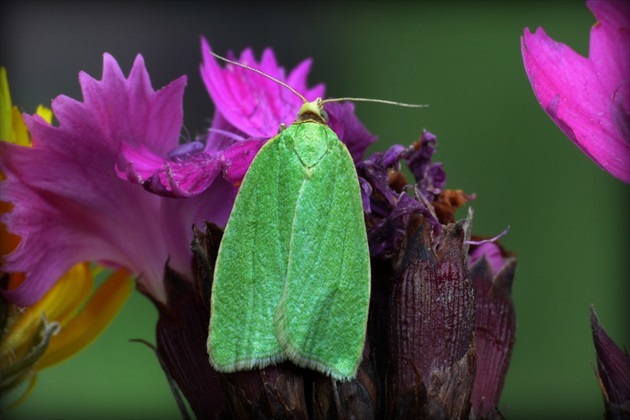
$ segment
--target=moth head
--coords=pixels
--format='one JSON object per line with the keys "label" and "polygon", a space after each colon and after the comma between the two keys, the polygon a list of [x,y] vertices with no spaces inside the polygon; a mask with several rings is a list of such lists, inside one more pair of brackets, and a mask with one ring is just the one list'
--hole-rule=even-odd
{"label": "moth head", "polygon": [[323,108],[324,103],[321,98],[317,98],[315,101],[309,102],[305,102],[301,107],[299,111],[297,116],[296,123],[309,122],[315,122],[323,124],[328,124],[328,116],[326,112]]}

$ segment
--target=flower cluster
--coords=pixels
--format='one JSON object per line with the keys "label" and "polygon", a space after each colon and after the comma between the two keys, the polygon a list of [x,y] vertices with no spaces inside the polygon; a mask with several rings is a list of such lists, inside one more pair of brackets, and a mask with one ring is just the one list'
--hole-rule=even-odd
{"label": "flower cluster", "polygon": [[[5,300],[27,307],[53,291],[59,277],[73,266],[90,260],[133,273],[139,290],[154,302],[160,313],[157,329],[157,352],[169,379],[175,381],[198,416],[261,414],[270,416],[321,415],[390,416],[420,412],[430,417],[491,417],[499,415],[498,402],[514,339],[514,312],[509,295],[516,260],[503,251],[481,252],[469,256],[473,212],[456,222],[455,211],[475,196],[446,188],[446,174],[441,163],[432,162],[437,143],[436,136],[426,131],[409,146],[397,145],[364,159],[367,147],[377,140],[355,116],[353,103],[326,103],[329,126],[348,149],[355,162],[361,188],[372,267],[372,296],[363,361],[355,380],[334,385],[323,375],[285,363],[258,371],[221,374],[211,368],[205,348],[212,276],[221,236],[243,177],[259,149],[277,133],[279,125],[292,123],[303,101],[264,76],[230,64],[222,67],[207,53],[211,47],[203,40],[201,74],[216,109],[211,128],[203,135],[187,143],[179,144],[183,111],[182,100],[186,78],[179,78],[158,91],[153,89],[142,57],[138,55],[127,78],[111,55],[105,54],[101,81],[81,73],[82,102],[61,95],[52,102],[57,127],[37,116],[23,116],[33,141],[30,148],[2,141],[0,168],[7,178],[0,184],[2,197],[13,206],[1,219],[20,240],[20,246],[4,257],[3,270],[24,273],[24,280],[17,286],[1,290]],[[324,85],[308,88],[306,81],[311,62],[307,59],[286,75],[270,50],[265,50],[259,63],[248,49],[237,59],[288,84],[310,100],[324,96]],[[404,162],[415,179],[410,183],[400,170]],[[487,369],[478,369],[496,359],[500,361]],[[340,394],[347,404],[335,406]]]}

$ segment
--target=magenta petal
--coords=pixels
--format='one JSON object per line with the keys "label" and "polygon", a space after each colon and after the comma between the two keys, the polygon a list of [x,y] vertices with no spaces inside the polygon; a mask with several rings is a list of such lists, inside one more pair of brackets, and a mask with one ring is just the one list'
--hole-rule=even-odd
{"label": "magenta petal", "polygon": [[526,29],[522,38],[522,51],[525,69],[537,98],[544,110],[569,138],[590,158],[602,168],[626,183],[630,183],[630,141],[628,137],[630,89],[628,78],[630,71],[630,39],[628,35],[630,28],[630,2],[612,1],[594,1],[588,3],[599,21],[592,27],[589,58],[582,57],[567,46],[552,39],[540,28],[533,34]]}
{"label": "magenta petal", "polygon": [[169,157],[163,158],[152,153],[144,147],[133,148],[123,142],[120,149],[121,153],[116,168],[118,174],[121,178],[126,179],[130,182],[142,185],[146,190],[165,197],[189,197],[197,195],[208,188],[221,172],[221,164],[217,157],[195,150],[199,144],[202,151],[204,146],[196,142],[181,145],[169,153]]}
{"label": "magenta petal", "polygon": [[267,139],[257,138],[252,138],[245,141],[237,143],[222,153],[221,157],[224,168],[224,178],[232,184],[239,187],[251,163],[262,146],[266,143]]}
{"label": "magenta petal", "polygon": [[[203,62],[200,68],[202,78],[217,109],[231,125],[251,137],[270,138],[277,134],[280,123],[289,125],[294,121],[303,102],[300,98],[284,87],[273,81],[249,70],[228,64],[223,68],[218,64],[216,59],[209,54],[211,48],[205,39],[202,39],[202,52]],[[307,72],[310,66],[310,61],[304,61],[286,78],[284,69],[278,66],[272,50],[267,48],[263,53],[260,63],[257,62],[251,50],[247,49],[241,55],[238,61],[260,70],[284,82],[290,83],[292,87],[303,95],[309,100],[313,100],[324,95],[324,87],[320,84],[309,90],[305,82]]]}
{"label": "magenta petal", "polygon": [[587,1],[587,5],[598,21],[593,26],[590,34],[589,59],[592,63],[603,89],[613,93],[621,81],[628,81],[630,73],[630,62],[629,58],[630,52],[630,4],[627,0],[617,1],[592,1]]}
{"label": "magenta petal", "polygon": [[138,147],[135,148],[123,141],[120,146],[120,155],[117,163],[116,170],[120,177],[127,180],[132,183],[142,184],[164,165],[164,158],[151,152],[148,148]]}
{"label": "magenta petal", "polygon": [[[47,124],[40,118],[26,115],[25,120],[33,138],[33,147],[27,148],[0,142],[0,169],[7,178],[0,185],[1,199],[13,203],[13,210],[1,217],[9,230],[22,238],[19,247],[3,261],[3,271],[26,273],[26,279],[16,290],[1,292],[10,300],[20,305],[28,305],[38,300],[68,268],[81,261],[108,261],[128,268],[137,275],[144,288],[158,300],[166,299],[162,281],[165,263],[184,275],[192,276],[192,255],[188,247],[192,237],[191,225],[205,219],[224,224],[231,209],[227,206],[234,196],[234,188],[223,180],[193,199],[185,200],[164,199],[118,177],[115,169],[122,141],[133,147],[150,151],[153,156],[164,156],[177,147],[182,121],[182,100],[186,79],[180,78],[158,91],[153,91],[142,57],[138,56],[128,77],[124,76],[114,58],[105,53],[102,81],[96,80],[84,73],[80,73],[83,103],[61,95],[51,103],[60,127]],[[222,206],[210,207],[199,200],[208,200],[220,193]]]}

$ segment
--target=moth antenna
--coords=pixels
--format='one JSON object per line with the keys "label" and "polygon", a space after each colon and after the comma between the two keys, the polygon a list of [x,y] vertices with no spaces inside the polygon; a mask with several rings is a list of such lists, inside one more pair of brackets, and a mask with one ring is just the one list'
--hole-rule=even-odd
{"label": "moth antenna", "polygon": [[[228,59],[215,53],[210,50],[209,53],[216,58],[228,63],[247,69],[267,78],[288,89],[300,98],[305,104],[310,102],[305,97],[289,85],[274,77],[266,73],[242,63]],[[348,97],[344,98],[335,98],[323,100],[321,101],[321,105],[331,102],[351,101],[358,102],[372,102],[398,106],[416,108],[423,108],[429,106],[426,104],[412,104],[386,100],[366,98],[355,98]]]}
{"label": "moth antenna", "polygon": [[209,51],[210,54],[216,58],[228,63],[247,69],[265,77],[273,81],[286,88],[292,92],[300,98],[301,98],[304,103],[310,102],[302,95],[293,88],[287,84],[274,77],[259,70],[244,64],[228,59],[217,54],[212,51]]}
{"label": "moth antenna", "polygon": [[336,98],[323,100],[322,103],[323,104],[331,102],[350,101],[359,102],[372,102],[399,106],[403,107],[422,108],[430,106],[426,104],[412,104],[393,101],[377,99],[365,98],[353,98],[347,97],[345,98]]}

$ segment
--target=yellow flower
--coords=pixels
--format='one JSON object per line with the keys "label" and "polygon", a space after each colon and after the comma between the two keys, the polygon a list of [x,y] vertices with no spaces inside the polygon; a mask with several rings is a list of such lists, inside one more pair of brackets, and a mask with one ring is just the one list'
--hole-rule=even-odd
{"label": "yellow flower", "polygon": [[[35,304],[29,307],[19,307],[8,302],[0,295],[0,408],[9,407],[23,401],[35,384],[37,371],[60,362],[74,355],[94,340],[106,327],[123,306],[131,291],[133,283],[128,272],[122,269],[112,272],[94,292],[95,274],[105,274],[103,270],[83,262],[73,267]],[[19,110],[12,105],[5,68],[0,68],[0,140],[28,147],[32,144]],[[0,256],[12,251],[19,242],[19,238],[8,233],[4,225],[0,225]],[[1,273],[3,287],[10,289],[17,287],[23,279],[22,273]],[[51,124],[52,110],[40,106],[36,112]],[[10,203],[1,203],[0,212],[10,211]]]}

